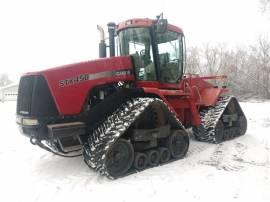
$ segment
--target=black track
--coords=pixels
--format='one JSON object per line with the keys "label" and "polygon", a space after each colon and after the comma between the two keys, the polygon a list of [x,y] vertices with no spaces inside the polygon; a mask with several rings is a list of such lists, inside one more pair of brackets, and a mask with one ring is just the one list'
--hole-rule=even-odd
{"label": "black track", "polygon": [[[189,146],[189,139],[184,127],[180,121],[176,117],[174,113],[170,111],[166,105],[162,100],[155,98],[134,98],[124,104],[120,107],[111,115],[96,129],[90,134],[87,142],[84,146],[84,158],[87,165],[102,174],[110,178],[116,178],[116,176],[111,176],[106,166],[106,156],[109,150],[115,143],[127,130],[135,121],[139,119],[140,115],[150,106],[157,103],[160,105],[170,124],[172,129],[177,130],[182,130],[185,137],[183,139]],[[132,168],[124,175],[127,175],[138,171]],[[187,148],[183,157],[187,153]],[[172,161],[177,159],[169,159]]]}
{"label": "black track", "polygon": [[[235,97],[231,96],[220,96],[216,105],[204,108],[200,111],[200,114],[202,122],[200,126],[198,127],[193,127],[193,133],[196,139],[200,141],[208,142],[217,144],[221,142],[216,138],[216,133],[215,135],[217,124],[221,119],[222,115],[227,111],[232,111],[231,102],[234,102],[234,107],[235,107],[239,117],[244,117],[242,118],[246,120],[245,116],[240,106]],[[226,140],[231,139],[244,134],[245,132],[240,133],[240,128],[236,126],[234,126],[230,127],[224,128],[223,133],[223,137],[222,141]],[[228,105],[228,110],[226,110]]]}

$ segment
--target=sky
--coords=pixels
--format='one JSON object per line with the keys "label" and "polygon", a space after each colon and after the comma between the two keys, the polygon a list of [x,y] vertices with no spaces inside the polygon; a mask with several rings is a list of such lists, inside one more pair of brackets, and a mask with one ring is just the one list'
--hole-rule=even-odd
{"label": "sky", "polygon": [[36,71],[52,67],[81,61],[90,60],[98,57],[98,52],[99,34],[96,28],[97,23],[101,25],[107,30],[106,25],[109,21],[119,22],[127,19],[141,17],[155,18],[159,14],[163,12],[169,23],[177,25],[183,29],[186,37],[187,47],[196,46],[202,46],[205,44],[223,44],[231,48],[255,43],[260,35],[270,38],[270,17],[262,14],[260,8],[259,0],[206,0],[202,1],[196,0],[172,0],[161,1],[139,0],[133,1],[123,0],[105,1],[75,0],[71,1],[67,0],[0,0],[0,73],[6,73],[10,75],[12,79],[17,78],[22,73],[30,71]]}

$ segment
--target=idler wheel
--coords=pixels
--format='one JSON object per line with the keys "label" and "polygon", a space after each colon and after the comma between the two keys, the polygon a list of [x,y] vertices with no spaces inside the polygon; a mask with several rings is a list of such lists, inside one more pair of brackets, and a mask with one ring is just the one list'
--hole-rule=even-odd
{"label": "idler wheel", "polygon": [[167,147],[168,147],[172,157],[175,158],[183,158],[186,154],[188,150],[189,144],[189,139],[187,135],[184,131],[180,130],[176,130],[168,137],[167,142]]}
{"label": "idler wheel", "polygon": [[110,175],[114,177],[118,177],[124,175],[130,168],[133,162],[134,158],[134,151],[133,147],[130,142],[124,139],[119,139],[109,150],[106,155],[105,163],[107,170],[107,171]]}

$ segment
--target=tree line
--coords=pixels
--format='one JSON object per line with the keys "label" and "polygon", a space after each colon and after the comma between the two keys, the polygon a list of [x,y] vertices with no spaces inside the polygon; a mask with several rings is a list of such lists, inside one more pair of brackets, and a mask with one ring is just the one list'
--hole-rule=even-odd
{"label": "tree line", "polygon": [[270,41],[264,37],[260,37],[256,44],[251,45],[246,48],[228,49],[223,45],[213,45],[215,46],[206,45],[201,48],[195,47],[191,47],[187,49],[186,69],[186,73],[205,75],[228,75],[227,85],[231,90],[234,95],[244,98],[259,98],[270,99]]}

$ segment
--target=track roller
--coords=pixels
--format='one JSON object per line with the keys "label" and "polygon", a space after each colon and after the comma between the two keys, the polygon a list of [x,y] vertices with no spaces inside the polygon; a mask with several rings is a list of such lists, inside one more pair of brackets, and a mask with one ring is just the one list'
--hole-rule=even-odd
{"label": "track roller", "polygon": [[158,151],[156,150],[148,150],[150,151],[146,151],[147,158],[148,160],[148,164],[151,166],[157,166],[159,164],[160,156]]}
{"label": "track roller", "polygon": [[170,150],[168,148],[164,147],[159,147],[158,150],[160,157],[160,162],[161,164],[164,163],[168,162],[170,159],[171,153],[170,155]]}
{"label": "track roller", "polygon": [[140,170],[142,170],[146,168],[148,163],[148,158],[146,154],[141,152],[136,152],[135,154],[134,161],[133,165],[135,169]]}

